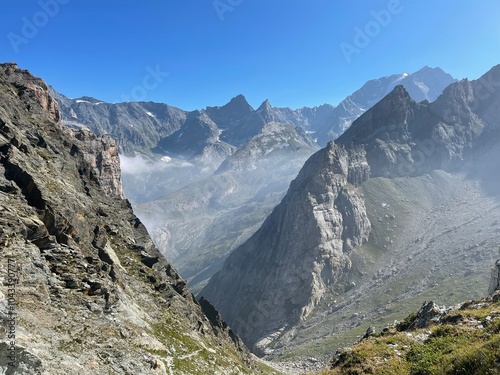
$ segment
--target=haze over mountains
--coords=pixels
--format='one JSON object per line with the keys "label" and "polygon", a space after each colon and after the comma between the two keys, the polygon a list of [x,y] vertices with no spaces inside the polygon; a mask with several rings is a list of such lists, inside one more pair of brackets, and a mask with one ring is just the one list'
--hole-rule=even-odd
{"label": "haze over mountains", "polygon": [[227,255],[250,236],[254,232],[283,196],[289,184],[305,161],[318,147],[304,132],[289,125],[271,122],[263,126],[260,133],[254,137],[231,156],[226,159],[213,175],[178,190],[153,201],[137,205],[134,209],[141,217],[155,241],[169,259],[175,259],[175,263],[189,282],[194,291],[198,291],[221,266]]}
{"label": "haze over mountains", "polygon": [[72,100],[56,93],[63,115],[63,122],[69,126],[85,126],[99,133],[108,133],[116,139],[120,149],[125,193],[134,204],[136,212],[146,225],[160,249],[179,269],[196,292],[204,285],[210,276],[220,268],[226,256],[254,232],[284,195],[290,182],[308,157],[322,145],[335,138],[347,128],[351,122],[379,100],[399,83],[404,85],[417,100],[434,100],[448,84],[456,80],[438,68],[425,67],[414,74],[397,74],[370,81],[335,107],[327,104],[318,107],[293,110],[288,108],[274,108],[267,99],[255,111],[242,95],[237,96],[224,106],[212,107],[189,113],[164,104],[146,103],[130,103],[108,104],[88,97]]}
{"label": "haze over mountains", "polygon": [[[490,114],[478,112],[473,99],[481,94],[480,82],[458,82],[440,69],[425,67],[414,74],[398,74],[370,81],[335,107],[328,105],[303,109],[275,108],[267,101],[254,110],[241,94],[225,105],[187,113],[164,105],[148,103],[106,104],[122,118],[108,129],[117,135],[123,151],[122,162],[125,192],[163,254],[170,258],[197,294],[205,286],[200,295],[215,305],[253,351],[263,356],[328,356],[325,342],[345,344],[375,318],[381,325],[419,306],[423,294],[439,297],[445,302],[482,295],[489,278],[483,271],[492,264],[494,241],[498,239],[496,198],[489,196],[492,182],[484,177],[466,178],[481,168],[463,165],[484,148],[478,140],[495,122]],[[75,117],[95,119],[83,125],[97,129],[96,116],[77,115],[105,104],[79,99],[66,104],[65,117],[70,126],[80,126]],[[157,126],[164,132],[146,147],[140,131]],[[448,290],[465,263],[467,268],[459,282],[461,290]],[[334,145],[328,145],[303,164],[321,146],[341,135]],[[434,267],[429,271],[427,259],[433,259]]]}
{"label": "haze over mountains", "polygon": [[[277,373],[248,353],[244,346],[267,359],[303,360],[320,367],[338,347],[351,343],[373,325],[377,330],[431,299],[450,304],[484,295],[498,288],[498,266],[490,280],[490,270],[497,258],[500,238],[500,64],[476,81],[456,81],[437,68],[370,81],[340,105],[301,109],[273,108],[267,100],[255,111],[240,94],[224,106],[189,112],[157,103],[104,103],[90,97],[71,100],[53,91],[59,107],[44,82],[11,63],[0,65],[0,241],[8,257],[19,264],[18,306],[20,336],[15,348],[20,355],[14,373],[33,374],[43,371],[61,375],[75,370],[91,374],[109,373],[242,374]],[[0,309],[3,323],[8,320],[8,307],[3,288]],[[320,149],[334,129],[344,134]],[[145,225],[134,215],[122,189],[122,176],[126,193]],[[0,351],[7,352],[8,343],[1,341]],[[170,258],[191,286],[175,271]],[[198,302],[190,291],[200,291]]]}
{"label": "haze over mountains", "polygon": [[321,353],[322,349],[356,332],[360,334],[371,324],[385,325],[408,309],[414,310],[422,301],[438,298],[444,304],[486,295],[489,279],[488,270],[497,258],[500,238],[499,164],[500,154],[500,66],[496,66],[477,81],[464,80],[450,85],[436,101],[416,103],[401,84],[366,112],[338,139],[313,155],[304,165],[281,202],[252,237],[231,253],[221,269],[199,295],[212,302],[254,352],[271,356]]}

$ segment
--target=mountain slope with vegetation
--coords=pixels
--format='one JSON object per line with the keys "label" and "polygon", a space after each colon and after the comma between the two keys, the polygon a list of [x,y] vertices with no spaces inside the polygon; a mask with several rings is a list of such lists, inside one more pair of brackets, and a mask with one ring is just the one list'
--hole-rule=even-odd
{"label": "mountain slope with vegetation", "polygon": [[338,351],[332,360],[331,369],[323,371],[320,375],[353,374],[379,374],[410,375],[414,374],[445,375],[458,374],[463,375],[500,374],[500,291],[492,298],[466,302],[458,306],[446,309],[438,306],[432,302],[425,303],[418,312],[410,315],[400,323],[384,328],[382,332],[367,334],[351,348],[346,348]]}

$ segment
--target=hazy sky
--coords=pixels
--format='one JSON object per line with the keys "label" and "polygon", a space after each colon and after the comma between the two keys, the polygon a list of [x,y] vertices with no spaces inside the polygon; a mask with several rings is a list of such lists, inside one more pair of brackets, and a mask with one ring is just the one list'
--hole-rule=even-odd
{"label": "hazy sky", "polygon": [[298,107],[337,103],[368,80],[393,73],[414,72],[426,65],[442,68],[457,78],[476,78],[500,61],[500,0],[466,1],[462,0],[228,0],[59,0],[0,0],[2,11],[0,15],[0,62],[16,61],[20,66],[43,78],[68,97],[88,95],[110,102],[133,100],[165,102],[188,110],[224,104],[241,92],[255,108],[268,97],[273,106]]}

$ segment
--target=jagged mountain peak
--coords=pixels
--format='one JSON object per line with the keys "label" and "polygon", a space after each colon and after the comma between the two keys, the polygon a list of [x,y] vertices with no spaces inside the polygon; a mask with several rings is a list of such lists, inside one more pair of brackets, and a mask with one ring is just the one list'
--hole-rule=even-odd
{"label": "jagged mountain peak", "polygon": [[445,72],[442,68],[438,67],[432,67],[425,65],[425,66],[410,75],[414,76],[421,77],[425,75],[432,74],[436,76],[441,76],[445,77],[445,76],[455,80],[449,73]]}
{"label": "jagged mountain peak", "polygon": [[399,85],[403,85],[413,99],[419,102],[425,99],[431,102],[435,100],[445,87],[457,80],[441,69],[425,66],[413,74],[409,74],[405,73],[401,74],[397,74],[368,81],[363,87],[347,98],[368,109],[381,99],[377,95],[386,95]]}
{"label": "jagged mountain peak", "polygon": [[452,76],[446,73],[441,68],[431,68],[427,66],[412,74],[404,73],[400,74],[396,74],[367,81],[363,86],[345,99],[336,107],[332,111],[329,121],[326,122],[317,130],[318,144],[325,146],[328,140],[332,140],[336,138],[348,129],[352,122],[377,103],[394,89],[397,85],[403,85],[411,97],[418,102],[426,100],[429,102],[435,101],[445,88],[452,83],[457,81]]}
{"label": "jagged mountain peak", "polygon": [[186,121],[179,130],[178,130],[171,135],[159,141],[159,147],[165,152],[169,154],[180,155],[185,156],[195,154],[199,151],[200,146],[217,140],[220,132],[217,126],[210,118],[207,114],[201,111],[193,111],[188,114]]}
{"label": "jagged mountain peak", "polygon": [[427,65],[425,65],[425,66],[421,68],[414,73],[413,74],[425,73],[426,72],[436,70],[436,71],[438,70],[442,72],[443,71],[440,67],[432,68]]}
{"label": "jagged mountain peak", "polygon": [[271,103],[270,103],[269,99],[266,99],[259,107],[257,110],[257,112],[270,112],[272,109]]}
{"label": "jagged mountain peak", "polygon": [[253,111],[253,107],[249,104],[244,95],[240,94],[230,100],[230,102],[220,108],[223,109],[234,111],[240,111],[244,113]]}
{"label": "jagged mountain peak", "polygon": [[235,148],[219,139],[221,131],[216,124],[208,115],[205,111],[197,111],[189,112],[185,123],[175,132],[171,135],[159,141],[158,147],[154,150],[160,153],[182,159],[192,160],[204,165],[210,165],[215,170],[223,160],[234,152]]}
{"label": "jagged mountain peak", "polygon": [[392,100],[392,98],[402,98],[406,100],[412,100],[408,92],[403,85],[397,85],[383,100],[382,98],[382,102],[386,100]]}
{"label": "jagged mountain peak", "polygon": [[205,112],[201,111],[195,111],[190,113],[187,117],[186,122],[183,126],[179,131],[181,131],[184,129],[189,128],[194,126],[205,129],[210,129],[211,133],[218,134],[219,132],[217,126],[212,120]]}
{"label": "jagged mountain peak", "polygon": [[382,100],[376,104],[368,111],[361,115],[336,141],[338,144],[365,144],[376,138],[392,138],[389,132],[399,132],[407,123],[408,118],[411,114],[411,108],[418,105],[410,96],[406,89],[402,85],[398,85],[387,95]]}
{"label": "jagged mountain peak", "polygon": [[196,110],[192,111],[187,114],[186,120],[192,120],[197,119],[199,120],[208,122],[213,123],[213,122],[206,112],[202,110]]}

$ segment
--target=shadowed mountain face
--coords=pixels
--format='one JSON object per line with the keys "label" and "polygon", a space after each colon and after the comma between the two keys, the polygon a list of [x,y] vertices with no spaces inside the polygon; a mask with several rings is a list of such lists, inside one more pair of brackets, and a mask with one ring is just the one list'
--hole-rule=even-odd
{"label": "shadowed mountain face", "polygon": [[51,93],[57,101],[62,114],[63,123],[68,126],[77,128],[84,127],[97,134],[109,134],[115,139],[121,153],[127,155],[133,155],[137,152],[146,153],[152,148],[156,147],[159,141],[163,138],[170,135],[179,129],[186,120],[187,115],[185,111],[165,104],[140,102],[135,102],[112,104],[103,102],[93,98],[87,97],[76,99],[70,99],[52,89]]}
{"label": "shadowed mountain face", "polygon": [[[2,250],[1,275],[15,274],[15,285],[3,277],[0,283],[0,372],[10,374],[103,374],[108,373],[131,374],[156,374],[160,373],[199,374],[236,372],[240,374],[261,372],[235,336],[209,304],[203,304],[211,319],[207,317],[171,264],[157,250],[140,220],[133,214],[129,202],[123,198],[117,146],[110,136],[93,134],[86,130],[72,130],[61,125],[59,110],[45,83],[14,64],[1,64],[0,71],[0,244]],[[7,337],[12,308],[16,315],[16,340]],[[11,345],[15,346],[16,357],[14,367],[7,363]]]}
{"label": "shadowed mountain face", "polygon": [[248,103],[243,95],[238,95],[227,104],[221,107],[209,107],[205,110],[207,113],[219,127],[221,131],[221,139],[230,144],[240,147],[250,140],[254,136],[259,133],[266,120],[257,113]]}
{"label": "shadowed mountain face", "polygon": [[171,135],[161,140],[156,149],[162,153],[176,157],[184,158],[202,163],[204,159],[210,160],[217,165],[218,165],[235,151],[235,147],[220,140],[220,131],[216,124],[203,112],[197,111],[188,114],[186,121],[181,128]]}
{"label": "shadowed mountain face", "polygon": [[500,203],[498,199],[500,142],[500,65],[476,81],[463,81],[450,85],[434,103],[416,103],[400,85],[364,114],[336,141],[312,156],[291,184],[287,194],[255,234],[229,256],[222,269],[210,281],[200,294],[215,306],[256,353],[270,355],[321,355],[321,344],[345,344],[352,332],[363,331],[373,318],[382,324],[393,318],[392,311],[402,312],[420,305],[421,299],[439,295],[446,304],[485,294],[500,235]]}

